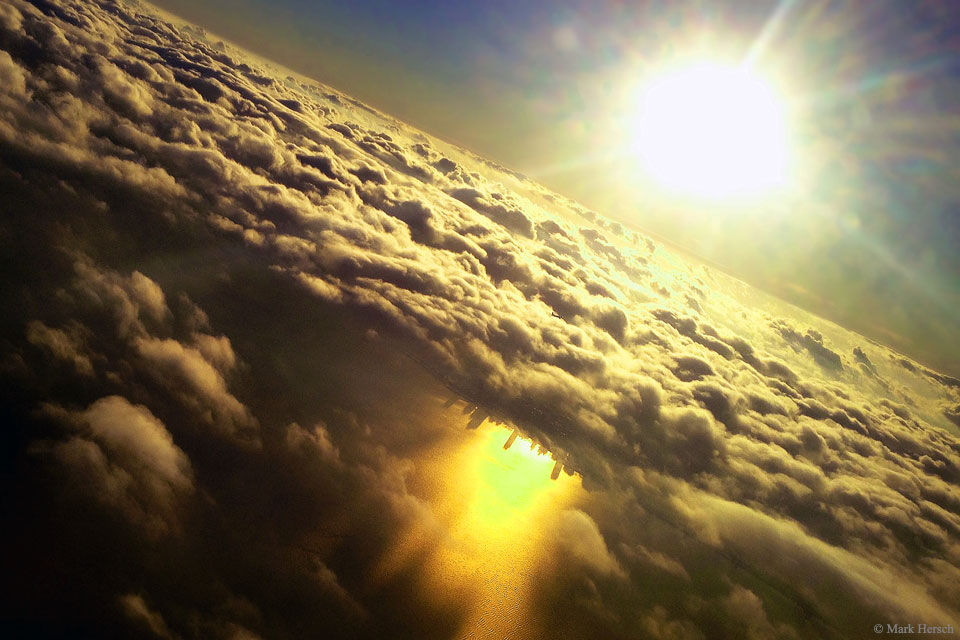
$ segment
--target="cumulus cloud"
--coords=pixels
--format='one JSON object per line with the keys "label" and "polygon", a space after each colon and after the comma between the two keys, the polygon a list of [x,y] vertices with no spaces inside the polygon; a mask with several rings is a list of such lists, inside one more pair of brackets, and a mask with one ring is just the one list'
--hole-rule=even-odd
{"label": "cumulus cloud", "polygon": [[26,326],[26,338],[32,344],[45,348],[56,358],[72,363],[78,374],[91,377],[94,373],[93,366],[89,357],[83,353],[82,342],[82,327],[75,324],[71,326],[66,330],[52,328],[35,319]]}
{"label": "cumulus cloud", "polygon": [[623,571],[614,557],[609,552],[602,536],[595,522],[584,512],[577,510],[570,510],[563,513],[556,533],[560,549],[576,561],[588,568],[601,574],[622,575]]}
{"label": "cumulus cloud", "polygon": [[135,594],[125,594],[118,599],[120,605],[124,613],[130,618],[143,624],[156,637],[166,639],[174,637],[169,630],[162,616],[149,608],[142,596]]}
{"label": "cumulus cloud", "polygon": [[[415,476],[442,444],[490,421],[508,424],[549,452],[586,490],[580,503],[558,514],[526,615],[586,637],[805,637],[866,635],[877,622],[950,622],[960,610],[960,439],[960,382],[752,290],[500,167],[422,134],[322,85],[280,73],[194,28],[170,24],[139,5],[112,2],[10,3],[0,5],[0,186],[8,209],[0,226],[2,416],[14,428],[3,434],[9,547],[18,555],[8,576],[20,585],[5,620],[52,635],[78,629],[89,634],[188,637],[453,636],[469,615],[469,595],[453,597],[423,576],[424,560],[447,543],[441,508]],[[464,399],[468,416],[445,400]]]}
{"label": "cumulus cloud", "polygon": [[99,399],[81,412],[72,412],[54,407],[46,408],[47,412],[69,423],[80,433],[64,441],[38,443],[33,450],[38,455],[48,455],[60,465],[69,481],[65,484],[88,494],[88,498],[121,512],[132,522],[147,529],[152,535],[159,535],[178,528],[178,503],[193,491],[192,468],[185,454],[174,443],[167,429],[146,407],[134,405],[119,395]]}

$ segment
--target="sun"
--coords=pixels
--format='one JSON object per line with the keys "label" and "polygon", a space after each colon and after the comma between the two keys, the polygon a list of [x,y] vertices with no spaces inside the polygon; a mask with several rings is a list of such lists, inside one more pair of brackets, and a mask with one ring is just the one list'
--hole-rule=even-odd
{"label": "sun", "polygon": [[786,185],[788,176],[789,150],[785,109],[782,101],[769,83],[748,68],[703,61],[656,76],[641,93],[636,115],[635,151],[646,173],[670,191],[682,195],[719,199],[763,195]]}

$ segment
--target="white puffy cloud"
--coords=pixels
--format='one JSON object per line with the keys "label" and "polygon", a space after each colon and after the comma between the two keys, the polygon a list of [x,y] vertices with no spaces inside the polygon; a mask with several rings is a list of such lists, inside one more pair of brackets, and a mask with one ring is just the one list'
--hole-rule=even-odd
{"label": "white puffy cloud", "polygon": [[567,554],[590,569],[602,574],[617,575],[622,575],[623,571],[618,562],[609,552],[601,533],[596,524],[587,514],[578,510],[569,510],[562,513],[556,533],[561,552]]}

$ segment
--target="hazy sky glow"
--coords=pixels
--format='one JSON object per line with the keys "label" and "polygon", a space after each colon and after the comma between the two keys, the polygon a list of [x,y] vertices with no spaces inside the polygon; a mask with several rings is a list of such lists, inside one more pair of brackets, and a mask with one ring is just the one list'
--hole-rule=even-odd
{"label": "hazy sky glow", "polygon": [[[352,93],[428,131],[489,156],[603,212],[661,236],[781,296],[956,373],[960,362],[960,328],[960,224],[958,220],[960,127],[957,123],[960,11],[952,1],[798,0],[778,2],[424,2],[241,2],[164,0],[160,3],[274,59]],[[700,56],[706,59],[748,59],[778,84],[795,117],[793,191],[734,211],[661,193],[631,157],[629,143],[635,95],[666,61]]]}

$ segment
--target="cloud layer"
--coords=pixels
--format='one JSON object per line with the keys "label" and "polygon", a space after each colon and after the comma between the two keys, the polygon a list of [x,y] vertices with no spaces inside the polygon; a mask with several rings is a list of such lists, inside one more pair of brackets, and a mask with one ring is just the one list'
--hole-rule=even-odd
{"label": "cloud layer", "polygon": [[[2,624],[19,631],[176,637],[450,637],[468,618],[463,603],[425,585],[418,563],[446,541],[443,514],[414,480],[429,450],[487,420],[514,426],[583,480],[584,498],[559,515],[532,593],[530,637],[856,637],[870,635],[874,623],[954,623],[960,619],[960,440],[957,435],[960,382],[735,282],[487,161],[433,139],[324,86],[277,71],[191,27],[173,25],[136,4],[12,2],[0,6],[0,188],[6,199],[0,233],[4,341],[2,345],[5,491],[10,495],[7,576],[15,590]],[[398,545],[412,538],[417,549],[397,555]]]}

